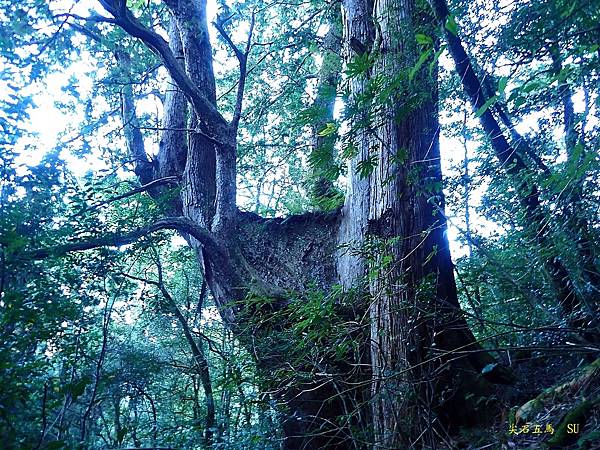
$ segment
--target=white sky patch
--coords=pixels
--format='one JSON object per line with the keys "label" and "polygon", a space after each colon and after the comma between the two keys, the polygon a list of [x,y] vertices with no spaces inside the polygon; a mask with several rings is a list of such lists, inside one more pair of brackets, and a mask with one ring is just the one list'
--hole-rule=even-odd
{"label": "white sky patch", "polygon": [[[462,245],[461,241],[466,233],[466,226],[464,212],[456,213],[459,208],[463,208],[464,204],[456,205],[447,203],[445,210],[448,227],[447,235],[450,245],[453,260],[468,254],[468,246]],[[445,178],[458,175],[457,168],[462,166],[464,158],[464,145],[459,138],[446,136],[441,132],[440,139],[440,145],[442,172]],[[486,219],[477,213],[476,209],[481,205],[481,200],[485,192],[483,188],[469,190],[469,207],[471,232],[476,235],[489,236],[497,229],[497,224]],[[472,141],[467,141],[468,158],[473,158],[478,152],[479,143]],[[476,164],[470,163],[470,176],[476,175]]]}
{"label": "white sky patch", "polygon": [[[79,132],[84,114],[84,105],[76,101],[72,103],[74,109],[68,110],[58,107],[57,102],[65,102],[69,100],[64,88],[71,85],[73,79],[77,81],[75,88],[81,98],[87,98],[93,88],[93,80],[87,75],[94,70],[90,59],[83,59],[74,63],[65,69],[57,67],[56,71],[52,72],[41,82],[33,84],[23,91],[22,95],[33,95],[34,107],[29,109],[29,119],[23,126],[32,132],[31,136],[21,139],[18,144],[17,150],[20,154],[16,161],[17,165],[34,166],[40,163],[45,154],[67,141]],[[65,148],[61,152],[61,158],[66,161],[69,168],[76,176],[81,176],[88,171],[106,167],[105,163],[96,155],[91,155],[87,158],[76,157]]]}
{"label": "white sky patch", "polygon": [[204,326],[212,323],[216,321],[220,323],[220,314],[218,310],[215,306],[206,306],[202,311],[202,316],[200,320],[200,326]]}
{"label": "white sky patch", "polygon": [[540,111],[532,112],[524,117],[520,122],[515,125],[515,129],[518,133],[522,135],[533,134],[539,132],[539,120],[549,113],[546,111],[542,110]]}
{"label": "white sky patch", "polygon": [[181,236],[177,234],[176,234],[171,237],[171,246],[175,248],[181,248],[179,247],[187,246],[187,241]]}

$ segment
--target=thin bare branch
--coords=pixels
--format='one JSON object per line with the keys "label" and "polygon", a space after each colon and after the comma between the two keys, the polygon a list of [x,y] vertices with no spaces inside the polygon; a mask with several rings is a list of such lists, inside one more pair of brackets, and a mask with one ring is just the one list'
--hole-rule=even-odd
{"label": "thin bare branch", "polygon": [[167,184],[171,184],[178,185],[178,178],[174,176],[170,176],[154,180],[144,185],[129,191],[125,193],[94,204],[84,210],[87,211],[98,208],[100,207],[132,196],[138,193],[144,192],[149,190],[157,186]]}
{"label": "thin bare branch", "polygon": [[229,35],[224,28],[224,24],[233,16],[223,19],[218,19],[213,23],[223,38],[229,45],[239,61],[240,77],[237,86],[236,105],[235,103],[234,114],[231,123],[232,128],[237,132],[242,111],[246,80],[248,73],[247,66],[248,56],[252,47],[252,39],[255,23],[255,12],[253,11],[251,16],[250,27],[247,38],[245,47],[243,51],[234,43]]}

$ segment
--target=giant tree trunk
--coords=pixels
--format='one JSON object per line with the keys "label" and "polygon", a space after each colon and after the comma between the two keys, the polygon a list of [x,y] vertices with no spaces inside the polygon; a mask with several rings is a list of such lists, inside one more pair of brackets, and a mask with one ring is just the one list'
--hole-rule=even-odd
{"label": "giant tree trunk", "polygon": [[[153,229],[177,228],[195,249],[222,318],[257,361],[257,365],[285,410],[284,449],[361,448],[367,444],[354,438],[352,427],[370,428],[366,420],[371,414],[376,448],[403,448],[414,437],[449,419],[456,408],[462,408],[462,417],[474,412],[473,404],[463,399],[461,389],[484,393],[488,386],[479,379],[480,369],[492,360],[479,350],[459,311],[443,213],[439,151],[435,72],[407,75],[419,56],[415,41],[416,24],[430,17],[415,8],[414,0],[383,0],[374,8],[368,0],[345,0],[345,47],[349,61],[357,51],[375,62],[365,74],[349,80],[356,105],[354,141],[357,152],[350,162],[350,184],[343,209],[327,214],[308,214],[281,219],[266,219],[236,210],[236,137],[239,114],[229,123],[217,110],[205,0],[166,0],[174,17],[169,42],[143,25],[119,1],[101,1],[122,28],[144,42],[160,56],[178,90],[172,92],[166,104],[165,123],[185,124],[182,98],[187,100],[193,127],[198,131],[185,135],[171,129],[162,138],[159,159],[153,163],[153,177],[174,174],[181,180],[181,194],[170,209],[184,216],[159,222]],[[370,340],[363,337],[362,346],[369,346],[372,378],[361,379],[365,371],[354,369],[369,359],[356,352],[347,352],[345,361],[322,361],[311,368],[312,360],[302,359],[293,370],[311,376],[299,383],[271,379],[271,374],[295,361],[284,336],[292,324],[287,317],[315,288],[327,293],[338,283],[371,302],[367,307],[355,302],[348,313],[350,322],[367,312],[370,316]],[[369,415],[355,409],[362,393],[373,397]],[[240,112],[247,54],[236,48],[241,70]],[[349,372],[353,383],[339,387],[337,373]],[[374,171],[366,173],[362,162],[375,156]],[[454,352],[458,349],[477,351],[464,358]],[[185,65],[175,56],[182,53]]]}
{"label": "giant tree trunk", "polygon": [[[475,406],[460,396],[467,383],[471,383],[471,392],[476,396],[488,390],[478,373],[491,359],[487,356],[449,361],[448,354],[458,348],[473,350],[478,348],[460,313],[446,232],[438,134],[436,70],[412,71],[420,55],[415,39],[424,18],[433,23],[427,11],[417,11],[414,0],[382,0],[377,3],[370,18],[371,5],[365,0],[347,0],[344,4],[346,11],[346,40],[350,45],[349,51],[368,51],[373,61],[372,68],[359,80],[351,81],[355,102],[362,102],[362,111],[356,108],[364,129],[355,136],[358,153],[351,166],[355,168],[368,158],[376,156],[376,168],[369,174],[355,170],[351,175],[349,195],[343,213],[340,243],[358,245],[365,256],[360,258],[344,256],[337,261],[348,264],[343,258],[354,258],[353,264],[339,270],[344,285],[348,286],[366,280],[370,294],[372,383],[371,390],[375,448],[407,448],[420,436],[422,440],[433,439],[433,429],[440,419],[448,423],[453,411],[460,407],[462,418],[475,413]],[[368,104],[364,103],[365,90],[387,93]],[[364,126],[365,108],[371,108],[370,122]],[[378,29],[373,39],[372,32],[374,22]],[[452,391],[448,401],[443,397]]]}

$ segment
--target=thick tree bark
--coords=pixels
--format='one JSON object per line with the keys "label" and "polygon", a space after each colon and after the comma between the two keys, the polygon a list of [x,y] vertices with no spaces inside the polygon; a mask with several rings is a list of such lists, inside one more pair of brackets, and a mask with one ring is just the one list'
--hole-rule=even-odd
{"label": "thick tree bark", "polygon": [[[350,79],[359,124],[354,135],[356,154],[350,162],[350,184],[344,209],[328,214],[308,214],[282,219],[266,219],[236,210],[236,122],[226,123],[217,108],[204,0],[168,0],[175,24],[171,27],[170,43],[141,24],[121,1],[101,1],[115,18],[115,22],[158,54],[181,93],[173,92],[165,118],[179,128],[183,121],[181,94],[187,99],[195,131],[186,138],[166,130],[156,173],[182,171],[183,153],[179,145],[187,144],[183,171],[181,201],[183,218],[169,218],[143,229],[89,243],[58,247],[55,252],[78,250],[135,239],[144,233],[171,227],[189,236],[189,243],[196,249],[220,314],[242,344],[256,357],[259,369],[266,375],[289,363],[280,331],[291,325],[283,315],[294,306],[293,301],[307,295],[310,285],[327,292],[337,283],[370,296],[373,417],[377,446],[399,448],[406,443],[417,427],[407,427],[395,411],[417,419],[420,405],[432,406],[449,417],[452,407],[473,411],[460,397],[458,384],[479,383],[478,371],[491,360],[485,353],[462,360],[453,351],[478,349],[460,314],[445,229],[438,141],[436,83],[419,74],[411,86],[405,75],[418,56],[414,41],[415,6],[412,0],[385,0],[376,6],[364,0],[345,0],[345,50],[377,61],[366,74]],[[278,399],[286,405],[287,417],[283,422],[285,449],[334,448],[356,448],[362,445],[352,437],[351,420],[339,425],[341,416],[352,415],[346,403],[353,388],[340,388],[331,372],[352,372],[358,359],[319,365],[303,359],[296,371],[316,374],[302,384],[281,385],[274,379]],[[370,121],[368,108],[374,98],[365,95],[370,83],[381,78],[395,84]],[[376,152],[376,170],[360,176],[360,163]],[[443,392],[452,392],[455,397],[433,401]],[[366,278],[367,269],[376,270],[381,269],[376,277]],[[369,380],[358,380],[352,385],[365,386]],[[461,375],[455,380],[450,376],[455,368]],[[416,86],[418,99],[411,93]],[[377,249],[373,255],[364,249]],[[185,64],[180,64],[181,49]]]}
{"label": "thick tree bark", "polygon": [[[201,91],[209,103],[216,109],[216,91],[212,59],[212,49],[209,38],[206,14],[206,2],[202,0],[181,0],[167,2],[171,8],[178,32],[180,43],[177,47],[181,48],[186,72],[190,79]],[[217,155],[215,143],[201,133],[191,132],[188,136],[188,143],[186,163],[183,173],[183,182],[187,188],[182,191],[184,215],[196,221],[206,228],[210,228],[215,214]],[[189,122],[189,128],[199,130],[201,125],[202,116],[195,110],[191,110]],[[221,135],[217,140],[222,140]]]}
{"label": "thick tree bark", "polygon": [[[369,158],[369,133],[367,128],[363,126],[357,126],[354,132],[354,144],[357,154],[350,160],[348,170],[351,175],[348,180],[345,203],[341,211],[342,218],[338,235],[338,244],[340,249],[337,256],[337,270],[340,282],[344,288],[349,289],[356,286],[364,276],[366,272],[365,260],[359,254],[364,242],[367,226],[370,196],[370,174],[360,177],[356,175],[358,163]],[[365,0],[345,0],[343,4],[344,50],[347,59],[351,58],[358,46],[361,50],[359,56],[363,56],[371,49],[375,36],[375,29],[371,16],[372,4]],[[365,91],[368,81],[368,73],[354,77],[349,80],[351,91],[355,99],[360,99]],[[346,106],[353,108],[355,123],[368,123],[368,114],[361,101],[357,100],[354,105]]]}
{"label": "thick tree bark", "polygon": [[[186,97],[170,77],[167,84],[163,108],[164,112],[162,122],[163,131],[161,136],[157,158],[157,169],[160,177],[177,177],[181,183],[187,160],[188,133],[186,133],[188,108]],[[169,45],[176,58],[180,61],[184,59],[183,49],[176,20],[172,17],[169,23]],[[182,211],[181,198],[176,198],[171,201],[168,209],[170,213],[181,215]]]}
{"label": "thick tree bark", "polygon": [[[294,350],[297,343],[290,342],[286,330],[296,325],[287,317],[310,291],[328,292],[336,282],[335,259],[336,246],[335,237],[340,218],[336,211],[328,214],[310,213],[285,219],[264,219],[252,213],[239,214],[235,243],[246,264],[252,268],[253,284],[250,291],[259,297],[237,313],[234,328],[240,341],[256,355],[259,371],[271,379],[267,384],[282,407],[282,423],[284,434],[283,449],[311,449],[315,448],[342,449],[358,448],[349,425],[357,423],[353,417],[354,409],[347,404],[354,404],[355,390],[346,383],[341,389],[337,382],[355,381],[353,361],[323,361],[317,366],[308,356],[311,351],[320,350],[307,347],[299,352]],[[285,372],[283,376],[272,378],[272,374],[279,371]],[[344,422],[339,421],[345,416]]]}
{"label": "thick tree bark", "polygon": [[[373,17],[369,16],[372,5],[363,0],[348,0],[344,3],[345,13],[346,42],[353,51],[369,51],[374,64],[366,74],[350,81],[356,109],[355,125],[363,129],[354,136],[357,153],[351,164],[350,187],[342,218],[340,244],[362,248],[362,256],[343,256],[338,259],[339,275],[344,286],[349,286],[366,279],[370,293],[372,392],[375,448],[408,448],[414,438],[432,439],[434,423],[442,419],[448,423],[453,411],[461,407],[463,418],[475,413],[474,405],[456,394],[470,382],[474,394],[489,392],[478,374],[492,359],[482,352],[478,358],[448,360],[447,356],[458,349],[479,349],[460,313],[446,233],[438,135],[436,79],[424,74],[408,75],[420,56],[414,39],[424,12],[418,12],[413,0],[385,0],[376,3]],[[363,93],[377,83],[378,90],[389,93],[367,102]],[[371,173],[357,171],[359,164],[374,155],[376,164]],[[365,124],[366,108],[373,108],[372,120]],[[441,393],[445,391],[456,393],[447,402]],[[370,261],[370,276],[366,278],[366,261]],[[459,370],[462,377],[451,376]],[[349,57],[365,57],[363,53]]]}

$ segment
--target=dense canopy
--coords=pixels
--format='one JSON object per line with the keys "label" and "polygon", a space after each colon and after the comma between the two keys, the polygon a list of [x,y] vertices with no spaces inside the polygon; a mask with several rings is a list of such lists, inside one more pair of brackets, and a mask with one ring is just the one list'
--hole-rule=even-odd
{"label": "dense canopy", "polygon": [[50,0],[0,0],[0,447],[11,449],[417,449],[600,448],[600,0]]}

